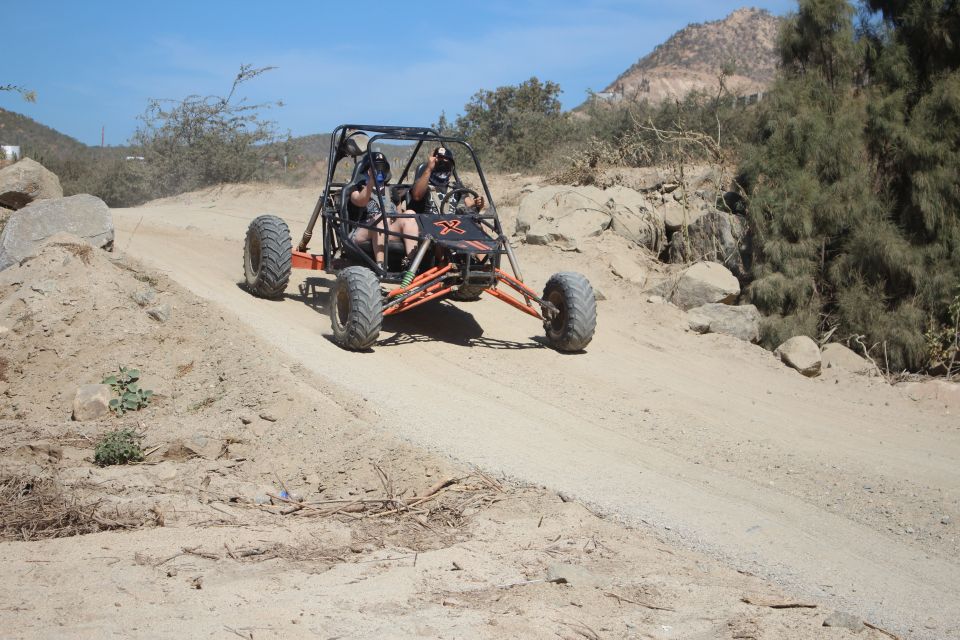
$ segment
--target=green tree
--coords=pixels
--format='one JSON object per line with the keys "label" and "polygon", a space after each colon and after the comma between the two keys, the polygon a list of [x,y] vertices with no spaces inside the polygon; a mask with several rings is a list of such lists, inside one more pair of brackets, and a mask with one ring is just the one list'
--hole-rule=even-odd
{"label": "green tree", "polygon": [[141,120],[143,124],[134,135],[133,141],[140,155],[145,157],[148,177],[154,197],[167,196],[220,183],[242,182],[252,179],[261,166],[268,149],[264,144],[275,140],[274,123],[261,117],[261,112],[273,104],[248,104],[245,98],[238,98],[236,94],[241,85],[274,68],[254,68],[249,65],[242,65],[227,96],[207,96],[191,95],[180,101],[151,99]]}
{"label": "green tree", "polygon": [[471,143],[484,160],[496,168],[507,170],[529,169],[537,165],[545,153],[560,140],[568,116],[562,113],[559,98],[561,87],[552,81],[542,82],[534,77],[515,86],[502,86],[492,90],[482,90],[476,93],[464,107],[464,113],[456,119],[456,131]]}
{"label": "green tree", "polygon": [[761,110],[759,132],[741,168],[750,199],[750,215],[754,230],[754,278],[748,295],[765,314],[764,341],[769,346],[798,333],[815,337],[829,329],[873,347],[891,369],[920,368],[928,363],[931,347],[923,335],[950,322],[948,308],[960,279],[959,194],[956,178],[960,165],[960,83],[957,73],[958,3],[938,0],[864,1],[859,31],[854,30],[852,6],[843,0],[801,0],[798,12],[787,20],[780,37],[781,71],[771,96]]}

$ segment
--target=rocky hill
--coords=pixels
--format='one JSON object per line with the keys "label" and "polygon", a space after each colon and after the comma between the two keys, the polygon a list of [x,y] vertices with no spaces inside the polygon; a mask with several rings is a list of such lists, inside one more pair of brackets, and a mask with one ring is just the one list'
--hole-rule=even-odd
{"label": "rocky hill", "polygon": [[634,64],[603,90],[606,95],[649,100],[654,103],[681,97],[695,89],[715,89],[721,68],[731,62],[736,72],[727,79],[727,85],[734,94],[745,95],[761,91],[773,81],[777,62],[775,48],[777,33],[781,20],[767,11],[753,8],[743,8],[735,11],[722,20],[688,25]]}

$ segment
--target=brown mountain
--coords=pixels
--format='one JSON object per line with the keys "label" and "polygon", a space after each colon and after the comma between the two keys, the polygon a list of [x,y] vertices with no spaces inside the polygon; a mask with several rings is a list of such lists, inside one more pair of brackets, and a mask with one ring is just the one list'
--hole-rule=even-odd
{"label": "brown mountain", "polygon": [[629,68],[605,89],[602,96],[632,98],[656,103],[668,99],[682,98],[693,89],[716,90],[719,73],[724,64],[732,63],[735,73],[727,77],[727,86],[735,95],[748,95],[764,90],[774,79],[777,62],[776,46],[777,33],[781,20],[767,11],[753,8],[743,8],[735,11],[722,20],[691,24],[675,34]]}

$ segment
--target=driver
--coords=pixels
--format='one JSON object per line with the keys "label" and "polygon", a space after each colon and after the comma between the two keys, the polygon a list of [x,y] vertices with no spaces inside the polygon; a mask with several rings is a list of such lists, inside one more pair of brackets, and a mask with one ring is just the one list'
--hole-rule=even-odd
{"label": "driver", "polygon": [[[418,213],[439,213],[439,204],[430,195],[436,194],[441,199],[446,195],[450,187],[450,179],[453,173],[454,165],[454,157],[452,152],[448,147],[440,146],[433,150],[428,160],[417,167],[415,174],[415,179],[408,196],[408,205],[410,209]],[[452,203],[454,210],[462,212],[463,208],[477,212],[481,211],[485,205],[484,197],[480,195],[475,198],[470,195],[465,195],[461,201]]]}
{"label": "driver", "polygon": [[[400,214],[413,214],[410,210],[399,211],[391,188],[387,184],[391,176],[389,163],[382,152],[371,152],[370,157],[371,162],[366,174],[363,187],[350,193],[351,203],[357,207],[365,210],[365,215],[360,222],[368,226],[381,225],[383,212],[387,214],[387,228],[392,231],[413,237],[402,237],[406,255],[404,262],[408,262],[419,244],[415,238],[419,236],[419,226],[414,218],[403,218],[391,217]],[[371,239],[374,251],[374,257],[378,264],[383,264],[385,257],[385,233],[362,227],[357,227],[353,233],[354,242],[361,243]],[[385,211],[381,211],[380,202],[382,198]],[[381,198],[375,197],[374,192],[375,188]]]}

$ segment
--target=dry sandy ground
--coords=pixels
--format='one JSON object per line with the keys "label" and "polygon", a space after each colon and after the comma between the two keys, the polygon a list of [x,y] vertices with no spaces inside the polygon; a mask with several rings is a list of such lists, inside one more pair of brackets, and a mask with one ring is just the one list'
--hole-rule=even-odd
{"label": "dry sandy ground", "polygon": [[[553,270],[581,269],[603,290],[598,335],[585,354],[562,355],[542,347],[538,324],[491,299],[414,311],[389,321],[372,353],[346,353],[329,342],[325,274],[297,273],[283,302],[257,300],[239,288],[243,234],[249,219],[264,211],[286,216],[296,237],[313,206],[314,191],[246,187],[200,193],[116,213],[118,251],[149,264],[148,276],[129,258],[100,265],[107,281],[86,282],[81,266],[54,251],[38,276],[28,264],[0,278],[0,325],[28,316],[47,318],[71,299],[95,319],[83,333],[50,318],[0,335],[0,347],[12,362],[2,406],[4,456],[23,459],[22,443],[42,438],[63,443],[60,475],[68,485],[129,509],[158,507],[165,527],[37,542],[3,542],[0,623],[20,636],[464,637],[841,638],[852,632],[819,626],[837,608],[910,638],[959,638],[960,421],[943,406],[917,404],[880,381],[832,372],[811,381],[782,366],[767,352],[724,336],[688,334],[678,309],[643,303],[637,288],[610,275],[609,257],[628,250],[609,237],[576,254],[523,246],[518,249],[528,282],[543,283]],[[73,386],[96,380],[122,360],[152,373],[164,396],[141,416],[149,445],[202,436],[228,445],[226,455],[101,470],[89,464],[89,439],[110,426],[110,419],[79,432],[65,420]],[[441,477],[464,478],[416,513],[399,515],[290,513],[229,500],[276,487],[274,473],[312,501],[388,495],[373,466],[384,468],[397,492],[418,496]],[[129,296],[156,269],[155,287],[174,309],[165,325],[146,320]],[[744,595],[758,593],[820,604],[817,609],[770,609],[740,602]],[[579,567],[567,585],[541,582],[554,564]],[[494,192],[515,200],[523,181],[501,180]],[[116,316],[96,314],[92,299]],[[886,637],[869,629],[856,637]]]}

